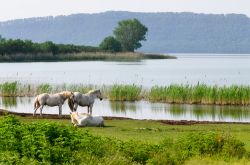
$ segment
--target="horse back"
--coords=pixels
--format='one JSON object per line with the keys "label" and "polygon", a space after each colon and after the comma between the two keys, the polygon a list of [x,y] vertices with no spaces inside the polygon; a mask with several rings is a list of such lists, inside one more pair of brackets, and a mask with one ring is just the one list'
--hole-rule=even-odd
{"label": "horse back", "polygon": [[92,102],[90,97],[88,95],[79,93],[80,92],[76,92],[74,93],[75,99],[74,101],[81,106],[88,106],[89,105],[94,103]]}

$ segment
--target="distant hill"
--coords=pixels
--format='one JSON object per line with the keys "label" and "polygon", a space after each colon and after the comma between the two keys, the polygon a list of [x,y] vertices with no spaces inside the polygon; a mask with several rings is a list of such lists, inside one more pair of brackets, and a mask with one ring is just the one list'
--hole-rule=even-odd
{"label": "distant hill", "polygon": [[236,14],[221,15],[213,14],[178,13],[145,13],[123,12],[109,12],[94,14],[75,14],[67,16],[47,17],[24,19],[22,19],[4,22],[0,22],[0,35],[6,38],[11,38],[30,39],[36,42],[41,42],[49,40],[58,43],[65,43],[80,44],[96,46],[107,36],[112,34],[112,30],[117,26],[117,22],[124,19],[135,18],[139,19],[144,24],[148,27],[147,41],[143,43],[143,47],[138,51],[151,52],[182,53],[250,53],[250,18],[244,15]]}

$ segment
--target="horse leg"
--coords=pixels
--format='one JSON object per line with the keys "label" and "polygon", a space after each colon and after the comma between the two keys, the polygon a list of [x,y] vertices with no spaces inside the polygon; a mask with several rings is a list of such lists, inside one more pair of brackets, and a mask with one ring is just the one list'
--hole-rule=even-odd
{"label": "horse leg", "polygon": [[41,105],[37,106],[34,110],[33,116],[37,115],[36,114],[36,112],[40,106]]}
{"label": "horse leg", "polygon": [[61,116],[62,112],[62,105],[59,105],[59,116]]}
{"label": "horse leg", "polygon": [[42,116],[42,110],[44,106],[43,104],[40,109],[40,116]]}
{"label": "horse leg", "polygon": [[89,106],[90,115],[92,115],[92,112],[93,104]]}
{"label": "horse leg", "polygon": [[90,111],[90,106],[87,106],[87,112],[89,115]]}

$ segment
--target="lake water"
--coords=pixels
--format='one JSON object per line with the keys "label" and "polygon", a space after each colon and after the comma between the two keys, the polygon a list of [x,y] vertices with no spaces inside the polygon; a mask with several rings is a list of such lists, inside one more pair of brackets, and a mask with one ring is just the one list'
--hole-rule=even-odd
{"label": "lake water", "polygon": [[[0,82],[11,81],[19,81],[23,83],[43,83],[60,84],[64,83],[77,84],[110,85],[116,83],[141,85],[146,88],[155,85],[184,84],[192,84],[203,83],[211,85],[230,85],[234,84],[241,85],[250,85],[250,55],[206,55],[198,56],[195,54],[178,54],[178,59],[160,60],[145,60],[138,62],[107,62],[95,61],[73,62],[58,62],[18,63],[0,63]],[[154,119],[177,120],[195,120],[224,121],[250,122],[250,107],[218,106],[194,105],[173,105],[161,103],[150,103],[146,101],[132,102],[111,102],[104,100],[105,101],[95,103],[93,113],[94,115],[113,116],[126,117],[138,119]],[[1,98],[0,108],[6,109],[18,112],[26,112],[33,113],[33,107],[32,102],[33,98],[25,98]],[[58,113],[57,108],[45,108],[43,113]],[[69,114],[69,110],[66,104],[63,108],[63,114]]]}
{"label": "lake water", "polygon": [[64,83],[79,84],[108,85],[116,83],[141,85],[145,87],[149,87],[155,85],[167,85],[175,83],[190,84],[204,83],[213,85],[215,84],[219,85],[244,84],[250,85],[250,78],[249,74],[250,70],[250,56],[234,55],[239,58],[235,58],[231,55],[215,56],[210,57],[203,55],[202,58],[194,55],[179,55],[179,59],[153,60],[145,60],[138,62],[107,62],[95,61],[73,62],[50,62],[42,63],[44,62],[32,63],[0,63],[0,82],[17,80],[24,83],[47,83],[60,84]]}
{"label": "lake water", "polygon": [[[173,120],[186,120],[209,121],[216,121],[239,122],[250,122],[250,106],[224,106],[202,105],[185,105],[158,103],[151,103],[146,101],[126,102],[111,102],[107,100],[100,101],[96,99],[93,109],[93,115],[102,116],[107,116],[126,117],[136,119]],[[33,97],[0,97],[0,107],[11,111],[18,112],[33,113]],[[58,114],[58,107],[44,107],[43,113],[52,114]],[[63,114],[69,114],[70,110],[66,103],[65,103],[63,107]],[[77,112],[87,112],[87,107],[79,107]],[[36,112],[39,114],[39,110]]]}

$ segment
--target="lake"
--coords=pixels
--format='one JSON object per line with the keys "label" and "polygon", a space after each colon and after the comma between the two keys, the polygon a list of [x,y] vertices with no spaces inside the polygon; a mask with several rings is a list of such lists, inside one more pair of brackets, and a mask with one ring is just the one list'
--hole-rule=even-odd
{"label": "lake", "polygon": [[[216,121],[239,122],[250,122],[250,106],[225,106],[203,105],[193,105],[177,104],[155,103],[151,103],[146,101],[126,102],[118,102],[105,100],[101,101],[97,100],[96,101],[93,108],[93,115],[102,116],[107,116],[126,117],[136,119],[172,120],[186,120],[209,121]],[[0,107],[6,109],[17,112],[33,113],[33,103],[34,97],[0,97]],[[43,113],[52,114],[58,114],[58,107],[44,107]],[[70,110],[66,102],[62,109],[63,109],[62,114],[69,114]],[[79,107],[77,112],[87,112],[87,107]],[[40,111],[38,109],[38,116]]]}
{"label": "lake", "polygon": [[[154,60],[145,60],[137,62],[110,62],[94,61],[72,62],[49,62],[27,63],[0,63],[0,82],[11,81],[19,81],[23,83],[27,83],[76,84],[111,85],[116,83],[141,85],[146,88],[156,85],[183,84],[192,84],[203,83],[211,85],[230,85],[234,84],[241,85],[250,85],[250,55],[203,55],[199,56],[195,54],[177,54],[178,59]],[[194,120],[242,122],[250,122],[250,107],[232,106],[192,105],[174,105],[162,103],[151,103],[146,101],[130,102],[112,102],[106,100],[102,101],[97,101],[94,106],[93,115],[113,116],[126,117],[137,119],[154,119],[177,120]],[[2,98],[0,100],[0,108],[18,112],[26,112],[33,113],[33,98]],[[43,113],[49,113],[58,114],[57,108],[45,108]],[[63,114],[69,114],[69,109],[65,103],[63,110]],[[83,108],[79,109],[83,113]]]}
{"label": "lake", "polygon": [[175,83],[180,84],[196,84],[199,82],[214,85],[214,84],[221,85],[241,84],[250,85],[250,78],[249,74],[250,70],[250,56],[242,56],[238,55],[238,58],[224,55],[213,57],[215,56],[209,57],[205,55],[198,57],[194,55],[179,55],[179,59],[153,60],[145,60],[138,62],[109,62],[95,61],[73,62],[49,62],[27,63],[0,63],[0,82],[11,81],[17,80],[24,83],[45,83],[60,84],[64,83],[77,84],[110,85],[116,83],[141,85],[145,87],[150,87],[154,85],[167,85]]}

